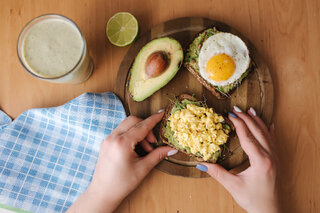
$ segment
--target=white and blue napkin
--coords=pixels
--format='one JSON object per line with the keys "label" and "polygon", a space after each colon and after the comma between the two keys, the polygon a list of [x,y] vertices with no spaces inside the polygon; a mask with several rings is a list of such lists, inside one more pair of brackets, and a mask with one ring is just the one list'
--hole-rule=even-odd
{"label": "white and blue napkin", "polygon": [[122,103],[114,93],[107,92],[100,94],[86,93],[62,106],[51,108],[33,109],[26,111],[13,121],[0,109],[0,207],[11,208],[18,212],[24,210],[32,212],[65,212],[75,200],[88,186],[92,178],[99,151],[100,144],[104,139],[126,116]]}

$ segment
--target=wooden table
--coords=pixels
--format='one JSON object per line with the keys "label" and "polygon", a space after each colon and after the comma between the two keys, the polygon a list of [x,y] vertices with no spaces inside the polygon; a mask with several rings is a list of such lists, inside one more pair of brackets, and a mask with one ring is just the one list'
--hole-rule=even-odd
{"label": "wooden table", "polygon": [[[222,21],[236,28],[254,43],[269,66],[275,84],[275,98],[274,119],[277,136],[277,147],[280,158],[279,176],[280,182],[280,200],[285,212],[317,212],[320,208],[320,140],[320,131],[318,131],[320,119],[319,107],[320,101],[320,71],[318,63],[320,58],[320,2],[316,0],[250,1],[195,1],[163,0],[159,1],[137,0],[96,0],[32,1],[13,0],[0,2],[0,61],[2,68],[0,72],[0,108],[14,118],[25,110],[36,107],[57,106],[85,92],[96,92],[113,91],[119,65],[128,48],[119,48],[111,45],[107,40],[105,34],[105,23],[117,11],[128,11],[135,15],[139,22],[142,33],[152,26],[170,19],[186,16],[201,16]],[[46,13],[58,13],[68,16],[77,23],[85,35],[95,66],[93,75],[87,82],[77,85],[62,85],[49,83],[36,79],[24,71],[17,58],[16,49],[17,38],[23,26],[34,17]],[[137,190],[125,200],[119,208],[117,212],[243,212],[224,188],[212,179],[193,179],[170,176],[154,169]]]}

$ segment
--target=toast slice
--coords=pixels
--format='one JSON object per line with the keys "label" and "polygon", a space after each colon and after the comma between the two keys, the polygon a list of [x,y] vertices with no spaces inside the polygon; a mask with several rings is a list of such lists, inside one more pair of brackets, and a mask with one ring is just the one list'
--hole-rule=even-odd
{"label": "toast slice", "polygon": [[219,99],[223,99],[227,97],[230,97],[230,95],[241,83],[248,75],[253,69],[253,66],[252,59],[250,60],[250,64],[247,70],[243,73],[239,79],[232,83],[228,85],[224,86],[215,86],[206,81],[200,74],[200,71],[198,63],[198,59],[201,48],[204,42],[210,37],[219,32],[215,27],[211,27],[202,31],[197,34],[192,42],[187,49],[184,61],[184,65],[197,79],[201,84],[205,87],[215,96]]}
{"label": "toast slice", "polygon": [[[224,120],[222,123],[223,129],[227,129],[229,133],[228,134],[228,138],[225,144],[220,146],[220,150],[215,152],[208,160],[204,160],[204,159],[201,153],[192,153],[190,149],[191,148],[184,147],[176,141],[170,131],[170,127],[168,124],[168,120],[171,114],[178,110],[177,107],[181,108],[182,102],[186,102],[191,104],[195,104],[202,107],[208,108],[205,103],[198,100],[194,97],[190,95],[186,94],[181,94],[183,95],[178,96],[175,101],[174,101],[167,106],[165,110],[165,113],[160,126],[159,137],[162,142],[186,154],[191,157],[195,158],[197,160],[202,162],[206,162],[215,163],[221,155],[221,153],[224,153],[225,146],[223,146],[228,142],[230,137],[234,131],[234,127],[232,123],[228,118],[224,117],[223,116]],[[219,115],[221,114],[215,113]]]}

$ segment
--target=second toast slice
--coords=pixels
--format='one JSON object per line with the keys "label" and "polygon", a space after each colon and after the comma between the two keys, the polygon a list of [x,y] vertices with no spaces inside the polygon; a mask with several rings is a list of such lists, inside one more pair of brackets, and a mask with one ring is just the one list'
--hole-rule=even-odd
{"label": "second toast slice", "polygon": [[172,103],[167,106],[160,128],[160,138],[162,142],[194,158],[199,161],[203,161],[215,163],[224,151],[224,146],[228,141],[230,136],[234,130],[234,127],[230,120],[217,113],[214,112],[212,108],[207,107],[205,103],[198,100],[192,96],[187,94],[182,94],[175,99]]}

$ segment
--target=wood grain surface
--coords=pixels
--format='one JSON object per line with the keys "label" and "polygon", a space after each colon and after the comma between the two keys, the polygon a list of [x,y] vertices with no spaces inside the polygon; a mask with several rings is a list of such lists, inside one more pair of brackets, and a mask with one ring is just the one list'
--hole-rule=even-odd
{"label": "wood grain surface", "polygon": [[[116,84],[116,75],[121,61],[129,48],[120,48],[112,46],[107,40],[105,34],[105,23],[117,11],[128,11],[135,15],[139,21],[141,33],[162,22],[179,17],[205,17],[224,22],[242,32],[256,47],[270,68],[275,90],[275,103],[273,120],[275,124],[277,137],[277,147],[280,163],[278,173],[280,202],[284,212],[319,212],[320,206],[320,149],[319,132],[320,114],[318,108],[320,104],[320,69],[318,64],[320,53],[320,2],[316,0],[271,0],[265,1],[245,0],[241,1],[231,0],[220,1],[214,0],[191,1],[169,0],[154,1],[142,0],[120,0],[116,1],[104,0],[60,0],[41,1],[31,0],[1,0],[0,5],[0,62],[2,67],[0,71],[0,108],[14,118],[25,110],[35,107],[57,106],[85,92],[96,92],[113,91]],[[25,72],[19,63],[16,53],[16,44],[20,30],[31,19],[44,13],[57,13],[65,15],[77,23],[85,35],[95,66],[94,73],[87,82],[77,85],[59,85],[38,80]],[[116,212],[172,212],[176,213],[201,212],[244,212],[234,201],[225,189],[212,179],[206,178],[202,179],[184,178],[169,175],[154,169],[139,187],[122,203]]]}
{"label": "wood grain surface", "polygon": [[[173,100],[181,94],[194,94],[198,100],[205,100],[207,105],[214,108],[215,111],[227,116],[227,112],[231,111],[234,104],[245,110],[254,107],[258,115],[262,117],[266,123],[270,124],[273,110],[273,84],[268,67],[252,43],[243,35],[235,29],[221,22],[199,17],[184,17],[167,21],[156,25],[146,32],[139,36],[136,42],[131,46],[120,65],[117,77],[117,83],[115,89],[116,94],[121,98],[128,113],[143,118],[145,118],[151,114],[156,112],[160,109],[167,107],[170,103],[169,99]],[[231,33],[240,37],[248,46],[252,60],[252,69],[249,75],[236,90],[231,93],[230,97],[219,100],[209,91],[182,65],[176,76],[165,86],[148,98],[140,102],[133,101],[128,89],[131,73],[131,66],[136,56],[142,47],[155,38],[167,36],[171,37],[180,42],[185,52],[188,49],[190,44],[198,33],[208,28],[214,26],[218,31]],[[206,173],[201,172],[194,167],[199,163],[181,152],[161,162],[157,167],[159,169],[170,174],[186,177],[209,177]],[[247,156],[242,149],[238,137],[232,136],[227,144],[227,148],[230,154],[222,160],[218,162],[229,170],[234,169],[245,163]],[[155,128],[154,133],[158,136],[159,125]]]}

